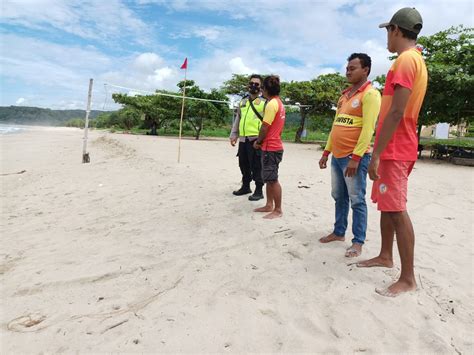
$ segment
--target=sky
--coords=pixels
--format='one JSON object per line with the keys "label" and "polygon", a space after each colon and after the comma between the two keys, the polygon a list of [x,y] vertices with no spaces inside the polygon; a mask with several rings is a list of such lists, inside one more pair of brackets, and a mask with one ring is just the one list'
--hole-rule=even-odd
{"label": "sky", "polygon": [[[258,73],[279,75],[283,81],[298,80],[309,80],[321,74],[344,71],[347,57],[354,52],[364,52],[370,55],[373,63],[371,77],[386,73],[390,65],[386,48],[386,30],[378,28],[378,24],[388,21],[396,10],[408,6],[418,8],[425,23],[420,35],[430,35],[454,25],[474,26],[474,8],[472,0],[458,0],[385,1],[381,0],[260,0],[256,1],[236,0],[1,0],[0,25],[0,106],[18,105],[44,107],[56,109],[86,109],[89,78],[94,78],[92,109],[116,109],[110,97],[113,92],[126,92],[153,91],[157,89],[177,90],[176,84],[183,79],[184,71],[179,68],[187,56],[188,60],[187,78],[193,80],[203,89],[219,88],[233,73],[244,74]],[[112,84],[132,89],[118,89]]]}

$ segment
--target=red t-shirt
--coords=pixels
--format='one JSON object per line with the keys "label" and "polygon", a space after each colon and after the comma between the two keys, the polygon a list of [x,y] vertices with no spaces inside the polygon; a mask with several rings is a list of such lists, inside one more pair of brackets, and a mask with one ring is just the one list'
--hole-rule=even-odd
{"label": "red t-shirt", "polygon": [[285,109],[279,97],[276,96],[270,99],[266,106],[263,120],[263,124],[269,126],[267,134],[263,142],[262,146],[262,150],[267,151],[279,151],[283,150],[283,146],[281,138],[281,133],[282,133],[285,121]]}
{"label": "red t-shirt", "polygon": [[380,159],[387,160],[417,161],[418,146],[417,123],[419,114],[427,88],[427,82],[428,76],[426,66],[419,50],[415,48],[412,48],[402,52],[392,65],[387,75],[385,87],[383,93],[379,118],[376,131],[375,146],[377,146],[380,132],[383,125],[384,120],[388,113],[392,104],[393,96],[396,84],[411,90],[411,92],[402,119],[387,146],[381,154]]}

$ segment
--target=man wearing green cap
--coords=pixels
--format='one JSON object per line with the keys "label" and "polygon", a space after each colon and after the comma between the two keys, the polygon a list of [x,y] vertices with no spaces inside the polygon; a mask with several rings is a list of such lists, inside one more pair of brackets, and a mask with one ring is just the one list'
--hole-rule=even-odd
{"label": "man wearing green cap", "polygon": [[404,292],[416,290],[416,283],[414,273],[414,230],[406,208],[408,179],[417,158],[418,139],[417,132],[417,120],[427,88],[427,69],[419,49],[416,48],[416,39],[423,25],[422,17],[415,8],[403,8],[396,12],[388,23],[383,23],[378,27],[387,29],[387,44],[389,52],[398,54],[387,75],[382,100],[373,153],[369,167],[369,178],[374,181],[371,198],[381,212],[380,222],[382,239],[380,254],[375,258],[358,263],[358,267],[393,267],[392,249],[394,236],[396,236],[401,262],[401,274],[399,280],[385,289],[376,289],[378,293],[385,296],[396,296]]}

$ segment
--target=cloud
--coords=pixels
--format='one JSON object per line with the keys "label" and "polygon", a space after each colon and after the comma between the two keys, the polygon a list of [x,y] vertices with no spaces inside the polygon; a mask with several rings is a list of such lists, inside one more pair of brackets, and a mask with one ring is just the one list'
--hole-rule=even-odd
{"label": "cloud", "polygon": [[159,54],[151,52],[139,53],[131,56],[115,57],[108,55],[93,47],[67,46],[16,35],[3,35],[2,42],[9,51],[3,51],[0,55],[0,67],[2,78],[11,83],[10,90],[4,90],[2,97],[2,104],[8,104],[16,101],[19,96],[13,97],[17,92],[21,92],[20,83],[32,89],[36,94],[27,100],[31,105],[61,108],[84,108],[86,104],[87,92],[89,78],[94,78],[93,109],[105,109],[118,108],[112,102],[111,93],[118,90],[111,87],[106,91],[104,84],[109,83],[153,92],[157,89],[163,89],[176,90],[177,81],[182,80],[178,65],[174,67],[169,65]]}
{"label": "cloud", "polygon": [[18,98],[16,102],[15,101],[16,105],[20,105],[24,103],[25,102],[25,98],[21,97],[19,98]]}
{"label": "cloud", "polygon": [[159,86],[168,79],[173,77],[176,72],[176,71],[169,67],[162,67],[164,68],[157,69],[154,71],[154,75],[150,76],[151,82],[156,83],[157,86]]}
{"label": "cloud", "polygon": [[170,35],[173,39],[190,38],[197,38],[202,39],[207,42],[212,42],[218,39],[223,40],[227,32],[230,32],[225,27],[221,26],[197,26],[191,23],[182,23],[182,27],[187,27],[183,30],[181,29],[176,33]]}
{"label": "cloud", "polygon": [[207,41],[213,41],[217,39],[221,33],[222,29],[221,28],[216,26],[211,26],[213,27],[198,28],[193,31],[195,36],[204,38]]}
{"label": "cloud", "polygon": [[[53,107],[60,107],[61,103],[66,107],[73,105],[85,107],[89,78],[98,79],[101,74],[115,67],[120,67],[127,59],[109,57],[94,47],[69,46],[61,45],[28,37],[23,37],[15,35],[2,35],[2,45],[10,50],[0,52],[0,71],[2,82],[8,89],[2,89],[2,105],[14,103],[19,96],[25,97],[29,105]],[[103,89],[96,80],[94,87],[94,94]]]}
{"label": "cloud", "polygon": [[[212,0],[201,1],[179,0],[115,0],[105,1],[83,0],[3,0],[1,15],[2,28],[1,39],[3,49],[0,53],[0,68],[2,83],[2,104],[11,104],[23,97],[29,105],[57,107],[85,107],[88,79],[94,77],[93,108],[110,107],[112,87],[105,88],[104,83],[111,83],[136,89],[151,91],[158,89],[176,90],[176,83],[183,79],[183,72],[179,68],[184,57],[189,57],[188,77],[204,89],[217,88],[234,73],[245,74],[258,73],[279,75],[284,80],[310,80],[318,75],[345,70],[346,58],[353,52],[365,52],[371,56],[373,64],[371,77],[386,73],[390,65],[386,48],[386,34],[376,26],[387,20],[399,8],[412,5],[409,1],[344,0],[322,1],[306,0],[262,0],[258,1]],[[425,19],[422,35],[429,35],[457,24],[473,26],[473,5],[471,1],[457,0],[455,6],[448,0],[420,0],[415,3]]]}
{"label": "cloud", "polygon": [[[52,105],[52,108],[59,109],[77,110],[78,109],[85,110],[86,108],[86,104],[84,101],[80,100],[60,100],[60,101]],[[92,109],[98,109],[97,105],[92,105]]]}
{"label": "cloud", "polygon": [[136,69],[141,72],[148,73],[154,71],[158,68],[164,64],[163,58],[156,54],[157,53],[147,52],[148,53],[143,53],[137,56],[134,60],[132,66]]}
{"label": "cloud", "polygon": [[255,71],[256,70],[251,69],[246,65],[244,63],[241,57],[236,57],[229,60],[229,66],[230,70],[232,73],[241,74],[249,74]]}
{"label": "cloud", "polygon": [[[378,24],[388,20],[397,9],[407,6],[413,6],[412,2],[402,0],[398,2],[373,0],[358,2],[351,0],[337,0],[329,2],[323,2],[308,0],[291,1],[284,0],[236,1],[232,0],[180,1],[179,6],[175,6],[175,2],[150,0],[145,3],[158,3],[168,7],[169,11],[189,14],[212,13],[216,16],[223,17],[238,18],[241,14],[245,14],[245,27],[236,27],[226,26],[225,33],[215,38],[212,43],[214,51],[223,50],[229,51],[249,64],[249,52],[258,53],[253,55],[263,57],[268,64],[263,70],[285,69],[285,65],[277,62],[271,58],[284,55],[300,63],[300,68],[309,69],[309,74],[320,72],[322,68],[333,67],[338,70],[345,65],[345,60],[350,53],[364,50],[374,58],[374,73],[380,74],[388,69],[385,32],[378,28]],[[474,24],[472,0],[458,0],[455,7],[450,0],[423,0],[415,3],[425,19],[422,35],[429,35],[460,23],[470,26]],[[292,65],[296,70],[288,68],[288,74],[299,74],[298,65]],[[262,17],[272,20],[262,22]]]}
{"label": "cloud", "polygon": [[306,65],[303,64],[298,66],[291,65],[282,61],[272,61],[266,58],[265,54],[258,52],[252,53],[248,51],[241,52],[238,48],[233,51],[227,51],[217,50],[208,54],[205,58],[193,60],[189,62],[188,77],[196,81],[200,87],[206,89],[217,88],[221,86],[223,82],[231,78],[231,74],[250,74],[254,73],[267,74],[278,74],[283,81],[298,80],[308,80],[318,75],[329,71],[333,72],[335,70],[330,68]]}
{"label": "cloud", "polygon": [[72,88],[87,81],[90,76],[114,64],[114,61],[93,47],[83,48],[79,46],[64,46],[31,38],[12,35],[2,35],[2,41],[4,46],[10,50],[3,51],[0,57],[3,76],[21,80],[32,85],[43,86],[58,86],[64,88]]}
{"label": "cloud", "polygon": [[[321,68],[318,75],[322,75],[331,74],[338,72],[335,68],[328,67],[326,68]],[[343,72],[343,70],[338,71],[341,72]]]}
{"label": "cloud", "polygon": [[149,31],[146,24],[132,11],[119,0],[98,1],[90,0],[70,0],[66,1],[52,0],[2,0],[2,22],[13,25],[20,25],[31,29],[48,31],[52,29],[63,31],[87,39],[94,39],[98,40],[124,38],[132,37],[139,43],[143,43],[143,37],[148,36]]}

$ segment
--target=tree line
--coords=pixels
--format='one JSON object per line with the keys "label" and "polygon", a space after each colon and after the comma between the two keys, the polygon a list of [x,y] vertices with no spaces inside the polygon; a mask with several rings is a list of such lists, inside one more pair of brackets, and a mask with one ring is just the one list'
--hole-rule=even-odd
{"label": "tree line", "polygon": [[[48,108],[44,108],[24,106],[4,106],[0,108],[0,123],[5,124],[41,125],[58,126],[65,126],[69,121],[77,119],[79,124],[84,125],[83,117],[85,117],[85,110],[53,110]],[[93,119],[104,113],[103,111],[92,110],[89,116]]]}

